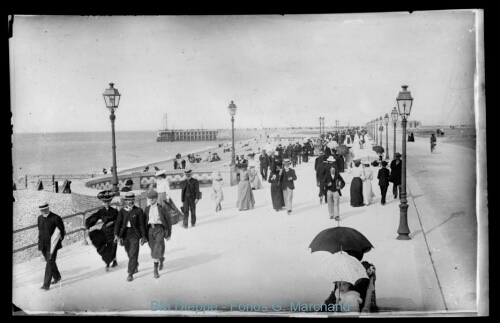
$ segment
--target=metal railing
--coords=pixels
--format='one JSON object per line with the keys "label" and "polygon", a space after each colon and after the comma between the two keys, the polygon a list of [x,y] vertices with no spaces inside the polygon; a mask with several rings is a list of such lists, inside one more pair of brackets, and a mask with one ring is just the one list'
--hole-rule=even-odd
{"label": "metal railing", "polygon": [[[68,219],[77,216],[82,215],[82,226],[86,226],[85,225],[86,214],[90,213],[99,209],[103,207],[101,206],[95,207],[84,211],[75,213],[70,215],[61,216],[62,220]],[[87,230],[81,228],[68,232],[66,232],[65,236],[69,235],[83,231],[83,238],[84,244],[88,244],[86,238],[87,234]],[[19,233],[28,230],[38,228],[37,224],[24,227],[19,229],[13,230],[13,234]],[[16,253],[33,247],[38,246],[38,242],[14,250],[13,253]],[[109,204],[112,205],[118,206],[121,205],[117,202]]]}

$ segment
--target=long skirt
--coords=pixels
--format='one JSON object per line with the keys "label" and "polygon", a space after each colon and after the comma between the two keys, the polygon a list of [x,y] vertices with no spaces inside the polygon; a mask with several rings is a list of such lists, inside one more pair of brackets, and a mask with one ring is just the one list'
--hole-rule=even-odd
{"label": "long skirt", "polygon": [[363,194],[362,190],[363,184],[362,180],[358,177],[353,177],[350,188],[350,202],[351,206],[356,207],[362,206],[364,205],[363,198]]}
{"label": "long skirt", "polygon": [[302,162],[308,162],[308,154],[303,154],[302,157]]}
{"label": "long skirt", "polygon": [[183,221],[184,216],[182,212],[177,208],[172,199],[170,199],[170,202],[166,202],[166,200],[163,200],[161,204],[159,200],[158,203],[163,206],[164,206],[168,213],[170,217],[172,224],[173,225],[179,222],[179,221]]}
{"label": "long skirt", "polygon": [[243,180],[241,180],[238,185],[238,199],[236,204],[237,208],[241,210],[248,209],[252,209],[254,206],[255,202],[253,193],[249,181]]}
{"label": "long skirt", "polygon": [[113,242],[114,238],[114,232],[113,230],[114,226],[106,227],[103,225],[102,229],[97,229],[89,232],[88,234],[91,241],[94,246],[95,246],[98,253],[102,258],[103,261],[108,265],[116,258],[117,244]]}
{"label": "long skirt", "polygon": [[374,198],[375,196],[375,195],[372,189],[372,185],[371,180],[365,180],[364,182],[363,180],[363,185],[362,189],[363,195],[363,201],[365,205],[367,205],[371,204],[373,196]]}
{"label": "long skirt", "polygon": [[274,186],[272,184],[271,189],[271,195],[273,207],[273,209],[278,210],[282,209],[285,205],[284,197],[282,188],[278,185]]}
{"label": "long skirt", "polygon": [[343,156],[339,156],[339,158],[337,160],[337,164],[339,167],[339,172],[344,172],[345,163],[344,158]]}

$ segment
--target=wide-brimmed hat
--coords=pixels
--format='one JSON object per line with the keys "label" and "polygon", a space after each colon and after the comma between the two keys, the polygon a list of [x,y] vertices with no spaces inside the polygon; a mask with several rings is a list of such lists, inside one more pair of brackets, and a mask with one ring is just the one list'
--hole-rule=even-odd
{"label": "wide-brimmed hat", "polygon": [[157,198],[158,196],[158,195],[157,191],[153,190],[149,191],[147,193],[147,198],[153,199],[151,198]]}
{"label": "wide-brimmed hat", "polygon": [[396,152],[395,155],[395,157],[402,157],[402,155],[398,152]]}
{"label": "wide-brimmed hat", "polygon": [[112,199],[115,195],[115,193],[109,190],[105,190],[98,193],[97,198],[102,201],[108,201],[112,200]]}
{"label": "wide-brimmed hat", "polygon": [[155,175],[156,177],[161,175],[166,174],[167,170],[160,170],[156,172]]}
{"label": "wide-brimmed hat", "polygon": [[327,159],[326,161],[329,162],[335,162],[335,160],[333,156],[331,154]]}
{"label": "wide-brimmed hat", "polygon": [[39,210],[41,211],[45,209],[49,208],[49,204],[46,202],[41,202],[43,203],[39,204]]}
{"label": "wide-brimmed hat", "polygon": [[186,174],[192,174],[192,169],[188,168],[189,169],[185,169],[184,172]]}
{"label": "wide-brimmed hat", "polygon": [[283,164],[290,164],[291,162],[291,160],[287,158],[283,160]]}
{"label": "wide-brimmed hat", "polygon": [[133,185],[133,183],[132,179],[127,179],[125,183],[125,185]]}
{"label": "wide-brimmed hat", "polygon": [[135,200],[135,193],[133,192],[126,192],[124,199],[127,200]]}
{"label": "wide-brimmed hat", "polygon": [[361,159],[354,159],[353,162],[356,163],[361,163]]}
{"label": "wide-brimmed hat", "polygon": [[324,155],[324,151],[322,150],[320,150],[319,153],[319,155]]}
{"label": "wide-brimmed hat", "polygon": [[376,167],[379,165],[378,160],[377,162],[376,160],[372,162],[372,164],[375,168]]}

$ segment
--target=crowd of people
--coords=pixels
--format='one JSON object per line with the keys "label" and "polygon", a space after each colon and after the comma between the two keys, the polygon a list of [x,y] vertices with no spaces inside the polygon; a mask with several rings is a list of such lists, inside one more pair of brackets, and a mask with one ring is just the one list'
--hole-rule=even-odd
{"label": "crowd of people", "polygon": [[[236,156],[237,192],[236,208],[240,211],[253,210],[256,203],[253,191],[264,189],[263,182],[268,182],[273,209],[277,212],[284,210],[290,215],[293,211],[293,199],[297,175],[294,167],[309,162],[310,157],[315,157],[314,165],[319,200],[320,204],[326,204],[328,217],[340,222],[342,216],[340,205],[342,191],[348,184],[350,195],[350,206],[355,207],[365,207],[374,203],[373,181],[378,181],[381,196],[380,205],[385,205],[388,188],[392,182],[394,199],[398,199],[401,192],[401,154],[395,153],[390,165],[384,160],[367,160],[356,156],[352,148],[371,149],[372,141],[365,128],[354,128],[331,133],[316,139],[309,139],[302,144],[298,142],[283,146],[279,144],[273,149],[259,149],[258,158],[254,152]],[[182,219],[182,226],[187,229],[190,220],[192,228],[196,225],[196,205],[201,198],[198,180],[192,177],[192,171],[180,162],[175,165],[175,169],[184,169],[185,178],[180,184],[182,206],[179,211],[170,197],[170,186],[166,176],[166,170],[157,170],[155,183],[147,191],[148,205],[143,209],[137,206],[133,188],[133,181],[129,179],[125,182],[121,191],[125,193],[125,205],[118,210],[109,205],[114,195],[111,191],[100,192],[97,197],[102,201],[103,207],[86,219],[84,228],[104,263],[106,272],[117,266],[116,252],[118,246],[123,246],[127,253],[128,259],[127,281],[132,281],[134,274],[138,272],[138,256],[140,246],[148,243],[153,264],[153,277],[158,278],[165,259],[165,242],[171,238],[173,225]],[[39,229],[40,231],[39,248],[47,261],[43,289],[49,290],[51,278],[53,285],[62,279],[56,264],[57,251],[64,236],[64,226],[59,216],[48,211],[48,204],[40,205]],[[374,288],[375,266],[365,261],[362,265],[366,268],[373,294],[368,307],[365,306],[366,280],[362,285],[337,282],[334,290],[325,303],[349,300],[359,305],[350,307],[360,310],[376,310]],[[217,171],[212,174],[212,185],[211,198],[215,207],[215,213],[221,211],[224,198],[224,181],[222,175]],[[60,233],[58,247],[52,248],[51,239],[56,227]],[[340,300],[335,300],[335,290],[339,292]],[[100,219],[102,225],[95,227]]]}

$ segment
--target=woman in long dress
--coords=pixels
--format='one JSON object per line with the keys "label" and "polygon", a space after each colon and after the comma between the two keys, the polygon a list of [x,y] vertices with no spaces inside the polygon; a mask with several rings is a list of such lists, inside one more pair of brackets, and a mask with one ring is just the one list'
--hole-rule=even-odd
{"label": "woman in long dress", "polygon": [[364,205],[368,205],[372,203],[372,198],[376,196],[375,195],[372,189],[373,169],[371,169],[370,164],[367,160],[364,164],[364,175],[365,179],[363,181],[362,191],[363,193],[363,199]]}
{"label": "woman in long dress", "polygon": [[215,203],[216,207],[215,211],[217,212],[221,210],[221,201],[224,199],[223,192],[222,188],[224,183],[222,176],[219,172],[214,176],[212,184],[212,193],[211,197],[212,199]]}
{"label": "woman in long dress", "polygon": [[264,188],[263,187],[262,183],[259,177],[258,172],[256,168],[255,154],[252,153],[247,156],[249,157],[248,164],[249,180],[252,190],[256,190]]}
{"label": "woman in long dress", "polygon": [[277,212],[281,210],[285,205],[284,197],[282,188],[281,187],[279,180],[279,173],[281,168],[281,164],[277,163],[276,166],[275,170],[273,170],[270,177],[269,178],[268,182],[271,183],[271,189],[270,187],[273,207],[276,211]]}
{"label": "woman in long dress", "polygon": [[[88,232],[89,237],[92,243],[96,248],[97,252],[105,263],[106,265],[105,270],[109,271],[110,264],[112,263],[111,267],[117,266],[116,255],[117,249],[117,245],[114,241],[114,225],[118,215],[118,211],[110,205],[112,199],[115,194],[110,190],[100,192],[96,197],[103,202],[103,207],[88,217],[85,221],[85,229],[89,230],[91,228],[95,226],[94,230]],[[99,220],[103,221],[100,230],[96,225]]]}
{"label": "woman in long dress", "polygon": [[356,207],[364,206],[363,199],[363,188],[364,172],[360,165],[361,165],[360,159],[357,159],[353,161],[355,166],[350,171],[353,177],[351,182],[350,191],[350,202],[351,206]]}
{"label": "woman in long dress", "polygon": [[247,169],[248,164],[237,164],[236,166],[238,170],[239,177],[240,179],[238,185],[238,199],[236,205],[240,211],[244,210],[253,209],[255,202],[254,197],[249,180],[249,173]]}

